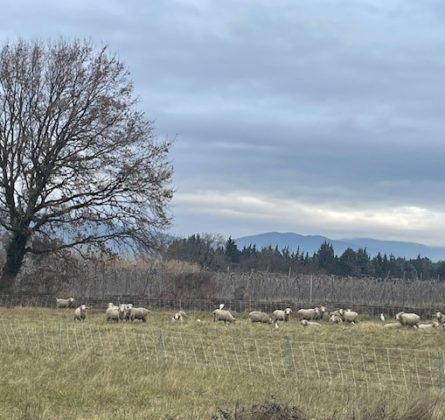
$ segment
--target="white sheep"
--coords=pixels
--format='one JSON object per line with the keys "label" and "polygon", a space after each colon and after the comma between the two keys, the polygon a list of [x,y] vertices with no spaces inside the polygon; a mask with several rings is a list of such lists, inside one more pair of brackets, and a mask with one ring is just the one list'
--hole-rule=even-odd
{"label": "white sheep", "polygon": [[272,315],[273,322],[277,325],[278,321],[282,321],[287,322],[292,312],[291,308],[288,307],[284,310],[275,310]]}
{"label": "white sheep", "polygon": [[300,321],[300,324],[305,327],[321,327],[321,324],[317,322],[313,321],[309,321],[304,319]]}
{"label": "white sheep", "polygon": [[318,319],[320,312],[320,308],[316,307],[317,308],[305,309],[301,309],[297,311],[297,318],[300,320],[311,320]]}
{"label": "white sheep", "polygon": [[106,322],[113,321],[119,322],[119,308],[113,305],[114,304],[109,304],[107,309],[106,312]]}
{"label": "white sheep", "polygon": [[337,324],[343,323],[343,319],[342,318],[339,314],[333,313],[331,313],[330,317],[329,322]]}
{"label": "white sheep", "polygon": [[213,311],[213,322],[219,321],[223,321],[224,323],[229,322],[229,323],[233,322],[237,321],[236,320],[228,310],[218,309],[217,309]]}
{"label": "white sheep", "polygon": [[133,304],[124,304],[125,306],[125,320],[129,321],[130,319],[130,311],[132,307],[133,309]]}
{"label": "white sheep", "polygon": [[107,309],[113,309],[111,308],[116,309],[120,309],[118,308],[120,307],[115,305],[111,302],[107,304]]}
{"label": "white sheep", "polygon": [[400,328],[401,328],[402,325],[401,324],[397,322],[398,323],[390,323],[383,325],[383,328],[387,329]]}
{"label": "white sheep", "polygon": [[[117,306],[118,310],[119,310],[119,319],[120,321],[124,321],[124,320],[128,321],[130,316],[130,309],[134,306],[131,304],[120,304]],[[115,305],[111,306],[116,308],[116,307]],[[113,304],[108,304],[111,305]]]}
{"label": "white sheep", "polygon": [[87,309],[90,309],[84,304],[83,304],[74,310],[74,320],[82,321],[86,319],[86,313]]}
{"label": "white sheep", "polygon": [[400,322],[401,325],[406,326],[417,328],[420,320],[420,316],[414,313],[408,313],[400,312],[395,316],[396,320]]}
{"label": "white sheep", "polygon": [[74,303],[75,299],[72,297],[66,299],[62,298],[56,298],[56,307],[59,308],[70,308],[74,307]]}
{"label": "white sheep", "polygon": [[119,320],[122,321],[126,320],[127,318],[127,308],[126,304],[119,304],[118,308],[119,316]]}
{"label": "white sheep", "polygon": [[349,309],[346,310],[340,309],[338,312],[344,322],[346,322],[354,324],[358,321],[358,313]]}
{"label": "white sheep", "polygon": [[324,316],[324,315],[326,312],[326,308],[325,306],[321,306],[319,307],[319,311],[318,313],[314,319],[317,320],[323,320]]}
{"label": "white sheep", "polygon": [[131,321],[134,321],[136,319],[141,320],[141,321],[146,323],[148,315],[152,312],[145,308],[135,308],[133,307],[129,309],[130,313],[129,317]]}
{"label": "white sheep", "polygon": [[266,313],[265,312],[257,311],[253,311],[249,313],[249,317],[252,323],[256,322],[263,323],[272,324],[273,322],[272,318]]}
{"label": "white sheep", "polygon": [[183,322],[185,317],[187,316],[185,312],[181,310],[181,311],[175,313],[173,317],[172,316],[172,321],[176,321]]}
{"label": "white sheep", "polygon": [[439,327],[439,323],[436,321],[430,324],[418,324],[418,328],[423,330],[426,329],[438,328]]}
{"label": "white sheep", "polygon": [[434,316],[437,320],[439,324],[444,325],[445,323],[445,314],[443,314],[440,312],[436,312],[435,316]]}

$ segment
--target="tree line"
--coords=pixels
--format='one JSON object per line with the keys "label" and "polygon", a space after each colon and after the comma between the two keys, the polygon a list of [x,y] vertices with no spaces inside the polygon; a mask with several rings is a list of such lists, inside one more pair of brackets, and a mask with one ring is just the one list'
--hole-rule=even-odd
{"label": "tree line", "polygon": [[381,278],[403,278],[407,280],[416,280],[445,279],[445,261],[433,262],[428,258],[419,255],[413,259],[408,259],[380,253],[371,257],[365,248],[356,250],[348,248],[340,255],[336,255],[332,244],[326,241],[320,247],[316,253],[310,254],[301,250],[291,251],[287,248],[280,249],[270,246],[259,249],[254,245],[245,246],[239,249],[235,241],[230,237],[224,241],[221,237],[205,234],[203,235],[192,235],[187,238],[174,239],[167,245],[164,256],[168,259],[174,259],[198,264],[201,268],[214,271],[227,270],[242,272],[251,271],[267,271],[277,273],[304,274],[330,274],[342,276],[367,276]]}

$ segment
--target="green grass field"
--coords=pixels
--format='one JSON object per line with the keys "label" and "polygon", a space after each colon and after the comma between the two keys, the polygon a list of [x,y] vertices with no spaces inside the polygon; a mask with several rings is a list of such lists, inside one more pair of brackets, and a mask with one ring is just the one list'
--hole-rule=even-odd
{"label": "green grass field", "polygon": [[171,312],[153,312],[148,322],[106,324],[103,312],[92,312],[84,323],[73,322],[73,310],[17,308],[0,308],[0,418],[17,419],[108,419],[113,416],[136,419],[210,419],[219,409],[232,410],[238,405],[248,405],[270,401],[297,406],[307,414],[307,418],[324,419],[371,418],[370,412],[402,413],[412,404],[435,404],[435,418],[445,418],[445,406],[442,395],[445,385],[444,365],[445,333],[443,329],[424,331],[409,329],[385,331],[380,321],[365,321],[355,326],[324,325],[317,329],[305,329],[293,320],[277,329],[269,325],[251,324],[247,318],[238,314],[236,324],[212,323],[210,314],[192,313],[183,324],[170,322]]}

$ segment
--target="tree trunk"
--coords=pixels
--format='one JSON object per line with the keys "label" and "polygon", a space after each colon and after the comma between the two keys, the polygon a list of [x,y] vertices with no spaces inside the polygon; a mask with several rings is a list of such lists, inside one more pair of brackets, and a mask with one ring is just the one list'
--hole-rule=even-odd
{"label": "tree trunk", "polygon": [[0,292],[5,293],[10,293],[12,291],[16,277],[20,270],[24,259],[27,240],[27,235],[19,233],[15,233],[7,245],[6,250],[6,262],[1,273],[0,284]]}

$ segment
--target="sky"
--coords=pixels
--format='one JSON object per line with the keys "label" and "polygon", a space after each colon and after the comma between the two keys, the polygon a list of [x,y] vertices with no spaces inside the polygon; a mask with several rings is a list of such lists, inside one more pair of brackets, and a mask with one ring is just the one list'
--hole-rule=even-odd
{"label": "sky", "polygon": [[445,2],[433,0],[257,0],[253,1],[225,0],[106,1],[2,0],[0,19],[0,41],[87,38],[99,46],[106,44],[125,63],[133,78],[140,107],[153,122],[157,137],[174,141],[171,156],[175,172],[173,182],[175,193],[170,209],[173,234],[214,233],[235,237],[270,231],[296,232],[302,234],[321,234],[332,238],[355,237],[413,241],[434,245],[445,245],[445,11]]}

